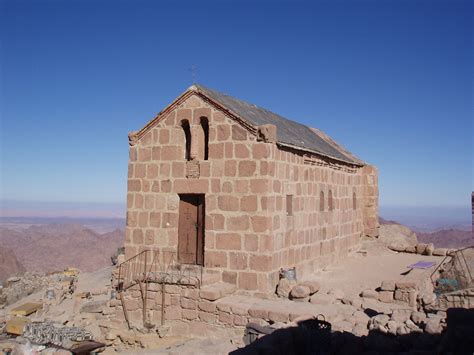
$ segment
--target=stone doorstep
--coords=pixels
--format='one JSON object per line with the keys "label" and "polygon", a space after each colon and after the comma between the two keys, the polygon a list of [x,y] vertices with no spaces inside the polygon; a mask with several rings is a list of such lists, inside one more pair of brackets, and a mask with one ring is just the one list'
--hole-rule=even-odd
{"label": "stone doorstep", "polygon": [[200,298],[211,301],[215,301],[224,297],[231,294],[237,290],[236,285],[231,284],[223,282],[219,282],[210,285],[204,286],[200,289],[199,294]]}

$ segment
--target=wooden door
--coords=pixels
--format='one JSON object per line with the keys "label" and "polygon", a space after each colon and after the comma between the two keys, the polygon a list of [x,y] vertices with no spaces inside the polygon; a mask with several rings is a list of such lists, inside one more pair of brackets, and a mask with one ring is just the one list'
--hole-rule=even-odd
{"label": "wooden door", "polygon": [[203,265],[204,261],[204,195],[200,194],[184,194],[180,196],[179,216],[178,235],[178,262],[186,264],[194,264]]}

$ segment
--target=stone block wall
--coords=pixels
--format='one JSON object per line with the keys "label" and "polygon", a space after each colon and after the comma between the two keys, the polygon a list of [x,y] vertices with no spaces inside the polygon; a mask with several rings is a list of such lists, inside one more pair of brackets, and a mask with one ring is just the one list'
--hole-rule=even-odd
{"label": "stone block wall", "polygon": [[[204,273],[218,273],[220,280],[237,285],[238,289],[253,293],[269,294],[275,291],[280,268],[296,266],[301,277],[316,269],[332,262],[358,244],[361,233],[373,234],[377,227],[377,170],[367,166],[362,168],[337,163],[326,158],[306,155],[300,152],[282,148],[275,143],[273,127],[264,127],[258,130],[230,117],[228,113],[208,102],[205,98],[193,93],[163,111],[156,122],[151,122],[142,136],[131,134],[128,176],[127,217],[125,252],[127,259],[146,249],[177,251],[179,210],[179,194],[196,193],[205,195],[205,218]],[[189,162],[185,158],[186,139],[182,125],[183,120],[188,120],[192,137]],[[205,159],[205,136],[202,132],[201,117],[208,121],[208,160]],[[292,209],[288,216],[287,205]]]}
{"label": "stone block wall", "polygon": [[[268,164],[271,168],[270,194],[266,197],[272,232],[273,264],[275,270],[284,267],[296,267],[298,278],[303,279],[315,270],[323,267],[347,254],[350,249],[358,245],[360,238],[364,231],[364,210],[365,202],[364,191],[363,169],[355,166],[336,164],[330,160],[315,156],[309,156],[299,151],[273,146]],[[272,282],[276,285],[278,275],[273,275]]]}

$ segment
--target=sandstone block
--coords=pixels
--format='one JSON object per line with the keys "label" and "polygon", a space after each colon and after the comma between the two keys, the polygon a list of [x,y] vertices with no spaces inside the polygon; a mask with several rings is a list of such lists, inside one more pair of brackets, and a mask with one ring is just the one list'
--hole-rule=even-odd
{"label": "sandstone block", "polygon": [[418,243],[415,247],[416,253],[421,255],[424,254],[427,247],[427,244],[423,243]]}
{"label": "sandstone block", "polygon": [[436,248],[434,249],[432,254],[435,256],[446,256],[447,252],[447,249],[445,248]]}
{"label": "sandstone block", "polygon": [[200,310],[205,312],[212,313],[216,312],[217,308],[215,303],[211,302],[199,302],[198,306]]}
{"label": "sandstone block", "polygon": [[165,308],[165,319],[168,320],[180,320],[182,315],[182,311],[180,307],[178,306],[169,306]]}
{"label": "sandstone block", "polygon": [[310,290],[310,295],[311,295],[319,291],[320,287],[320,286],[319,282],[312,280],[314,281],[306,281],[301,283],[301,285],[308,287]]}
{"label": "sandstone block", "polygon": [[290,293],[291,297],[292,298],[299,299],[303,299],[309,296],[310,294],[310,288],[306,286],[302,285],[297,285],[292,288]]}
{"label": "sandstone block", "polygon": [[425,324],[427,318],[425,313],[423,312],[412,312],[410,319],[418,326],[421,326]]}
{"label": "sandstone block", "polygon": [[403,323],[410,319],[412,311],[411,310],[397,309],[393,311],[391,316],[390,319],[399,323]]}
{"label": "sandstone block", "polygon": [[378,293],[377,291],[368,289],[361,292],[360,296],[364,298],[377,299],[378,299]]}
{"label": "sandstone block", "polygon": [[285,323],[289,321],[289,312],[285,311],[277,310],[269,310],[268,315],[270,321],[277,322],[283,322]]}
{"label": "sandstone block", "polygon": [[264,319],[268,319],[268,310],[262,307],[257,306],[253,306],[249,308],[248,312],[251,317],[255,318]]}
{"label": "sandstone block", "polygon": [[380,291],[379,294],[378,299],[380,302],[387,303],[392,303],[394,299],[394,292],[392,291]]}

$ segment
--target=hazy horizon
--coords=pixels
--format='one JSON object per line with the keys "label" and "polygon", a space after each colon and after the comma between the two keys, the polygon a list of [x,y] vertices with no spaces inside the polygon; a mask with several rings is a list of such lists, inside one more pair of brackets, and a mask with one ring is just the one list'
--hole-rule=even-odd
{"label": "hazy horizon", "polygon": [[[126,213],[126,203],[86,202],[33,201],[0,200],[0,218],[32,218],[69,219],[73,220],[78,219],[125,219]],[[387,220],[392,220],[401,223],[419,231],[435,231],[441,229],[455,229],[470,230],[472,222],[470,200],[465,205],[459,206],[437,206],[381,205],[379,211],[379,216]]]}

